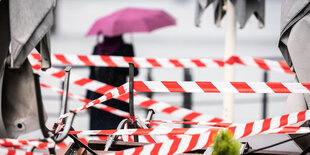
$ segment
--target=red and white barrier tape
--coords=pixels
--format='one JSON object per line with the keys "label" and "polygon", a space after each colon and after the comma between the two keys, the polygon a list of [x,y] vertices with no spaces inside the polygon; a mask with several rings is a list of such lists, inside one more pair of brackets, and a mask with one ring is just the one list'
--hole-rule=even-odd
{"label": "red and white barrier tape", "polygon": [[[221,122],[223,120],[222,119],[204,114],[191,110],[184,108],[173,106],[163,102],[156,101],[152,99],[145,97],[141,95],[135,95],[135,104],[145,108],[150,108],[156,111],[168,114],[177,118],[193,121],[217,122]],[[114,88],[114,87],[103,83],[99,81],[93,80],[76,75],[72,72],[70,75],[70,83],[83,88],[102,94],[106,93],[109,90]],[[54,68],[53,67],[44,72],[40,72],[40,65],[38,64],[33,63],[33,69],[38,72],[46,75],[51,76],[57,79],[62,80],[64,79],[65,73],[63,70],[61,70]],[[129,94],[126,94],[116,98],[123,101],[128,102],[129,98]]]}
{"label": "red and white barrier tape", "polygon": [[[174,106],[164,102],[154,100],[144,96],[135,94],[135,96],[134,100],[135,100],[134,104],[147,109],[152,109],[155,111],[167,114],[174,117],[179,118],[186,120],[194,121],[211,122],[220,122],[224,121],[220,118],[212,116],[195,111],[188,109],[180,107]],[[125,95],[119,96],[117,99],[127,102],[129,102],[129,95],[127,94]]]}
{"label": "red and white barrier tape", "polygon": [[[128,118],[130,118],[130,114],[129,113],[112,107],[102,104],[96,104],[94,107],[111,113],[121,117]],[[68,93],[68,96],[79,101],[84,102],[82,103],[87,103],[91,102],[91,100],[78,95],[72,93]],[[40,83],[41,87],[54,91],[62,95],[63,94],[63,90],[49,85],[44,83]]]}
{"label": "red and white barrier tape", "polygon": [[186,92],[209,93],[222,93],[226,92],[233,93],[310,93],[310,83],[291,83],[269,82],[221,82],[189,81],[134,81],[134,90],[137,92]]}
{"label": "red and white barrier tape", "polygon": [[[150,125],[153,123],[164,123],[181,124],[198,125],[202,125],[216,127],[220,127],[225,128],[229,127],[233,125],[233,123],[221,123],[203,122],[199,122],[183,121],[179,121],[161,120],[147,120],[146,123],[147,121]],[[289,133],[293,134],[294,133],[308,133],[310,132],[310,128],[306,127],[300,127],[284,126],[284,127],[268,130],[264,132],[261,133],[264,134],[274,134]]]}
{"label": "red and white barrier tape", "polygon": [[74,131],[70,131],[69,134],[73,134],[90,135],[156,135],[154,136],[161,135],[189,135],[202,134],[215,130],[219,130],[219,128],[168,128],[170,129],[164,128],[165,129],[159,128],[152,128],[148,129],[123,129],[103,130],[92,130]]}
{"label": "red and white barrier tape", "polygon": [[[117,155],[121,154],[126,155],[149,154],[151,155],[164,154],[177,154],[190,151],[199,149],[204,148],[211,145],[212,144],[214,139],[213,139],[217,133],[216,130],[215,131],[209,132],[204,134],[181,137],[182,138],[173,139],[168,141],[164,141],[160,143],[151,144],[139,147],[124,150],[108,154],[110,155],[113,154]],[[303,133],[308,133],[310,132],[309,128],[293,127],[283,127],[276,130],[277,129],[270,130],[269,134],[277,134],[288,133],[292,134]],[[265,134],[268,132],[264,133]]]}
{"label": "red and white barrier tape", "polygon": [[[64,65],[87,66],[110,67],[128,67],[128,63],[134,63],[135,67],[142,68],[203,68],[222,67],[226,64],[232,65],[237,64],[259,68],[264,70],[281,72],[289,74],[294,74],[286,63],[282,61],[276,61],[264,59],[256,58],[241,56],[233,56],[229,58],[225,61],[217,59],[197,59],[181,58],[177,59],[161,58],[151,58],[133,57],[111,56],[87,55],[60,54],[53,54],[51,58],[53,65]],[[28,57],[36,60],[40,60],[40,55],[37,53],[31,53]]]}
{"label": "red and white barrier tape", "polygon": [[[234,137],[238,139],[262,133],[278,133],[285,132],[290,133],[299,132],[301,133],[310,131],[304,128],[299,131],[293,131],[292,132],[293,128],[283,127],[285,126],[301,122],[310,119],[310,111],[309,110],[283,115],[278,117],[270,118],[253,122],[240,124],[232,124],[228,129],[233,132]],[[179,139],[175,139],[170,141],[166,141],[161,143],[152,144],[136,148],[130,149],[125,150],[114,153],[117,154],[145,154],[143,153],[152,154],[158,154],[158,152],[164,152],[164,154],[170,151],[174,153],[180,153],[202,148],[208,146],[208,145],[201,146],[202,144],[206,144],[208,140],[210,145],[214,141],[208,137],[203,137],[207,139],[200,139],[200,137],[207,134],[202,134],[200,135],[193,135],[192,138],[187,137],[183,137]],[[198,139],[202,141],[197,143]],[[192,149],[183,149],[190,147]],[[195,136],[196,140],[192,140]]]}
{"label": "red and white barrier tape", "polygon": [[[181,137],[188,136],[186,135],[160,135],[155,137],[157,138],[159,142],[163,142],[164,141],[176,139]],[[139,142],[154,143],[156,142],[151,138],[151,137],[147,135],[142,135],[144,136],[139,136]],[[133,136],[123,135],[121,136],[123,141],[128,142],[134,142],[134,140]]]}
{"label": "red and white barrier tape", "polygon": [[290,70],[290,68],[286,62],[281,61],[277,61],[262,59],[249,57],[241,56],[242,57],[237,56],[233,56],[231,57],[224,62],[227,64],[233,65],[235,64],[239,64],[241,65],[254,67],[269,71],[275,71],[290,74],[296,74]]}
{"label": "red and white barrier tape", "polygon": [[[176,138],[171,138],[167,136],[176,135],[189,135],[204,134],[211,131],[217,131],[220,129],[218,128],[172,128],[168,130],[166,129],[156,128],[158,129],[129,129],[109,130],[93,130],[73,131],[68,134],[92,135],[141,135],[147,135],[162,136],[166,136],[170,139],[174,139]],[[310,132],[310,128],[306,127],[300,127],[284,126],[284,127],[273,129],[271,129],[261,133],[259,134],[299,134],[308,133]],[[153,143],[153,141],[150,141],[147,139],[143,141]]]}
{"label": "red and white barrier tape", "polygon": [[[147,120],[146,122],[150,123],[148,124],[157,123],[164,123],[181,124],[198,125],[210,126],[215,127],[220,127],[225,128],[229,127],[233,125],[233,123],[221,123],[203,122],[199,122],[183,121],[179,121],[161,120]],[[306,127],[298,127],[284,126],[284,127],[273,129],[262,133],[265,134],[269,134],[286,133],[306,133],[310,132],[310,128]]]}
{"label": "red and white barrier tape", "polygon": [[224,123],[218,122],[220,123],[214,122],[215,123],[211,122],[201,122],[185,121],[179,121],[163,120],[146,120],[146,123],[149,123],[151,125],[154,123],[164,123],[179,124],[197,125],[211,126],[214,127],[228,127],[232,125],[232,123]]}
{"label": "red and white barrier tape", "polygon": [[283,127],[275,129],[270,130],[262,133],[263,134],[301,134],[310,133],[310,128],[308,127],[296,127],[286,126],[284,127]]}
{"label": "red and white barrier tape", "polygon": [[[79,140],[86,145],[88,145],[88,142],[91,140],[107,140],[107,136],[92,136],[90,137],[78,137]],[[69,139],[66,139],[60,143],[56,144],[56,147],[54,148],[59,149],[64,149],[68,147],[71,142],[72,144],[73,140]]]}
{"label": "red and white barrier tape", "polygon": [[[220,67],[224,66],[224,62],[222,60],[210,59],[187,59],[183,58],[179,59],[159,58],[150,58],[134,57],[112,56],[89,55],[83,55],[61,54],[52,54],[51,59],[53,65],[66,65],[83,66],[87,66],[110,67],[128,67],[128,63],[134,63],[135,67],[144,68],[191,68]],[[37,53],[32,53],[28,56],[33,59],[40,60],[40,55]]]}
{"label": "red and white barrier tape", "polygon": [[[143,146],[116,152],[110,154],[174,154],[186,152],[197,149],[202,149],[200,148],[206,147],[213,143],[213,136],[209,135],[213,133],[213,135],[217,134],[216,130],[211,132],[203,134],[190,136],[163,142],[161,143],[151,144]],[[277,117],[267,119],[248,123],[238,124],[234,124],[234,126],[231,126],[227,129],[233,132],[234,137],[238,139],[258,134],[289,125],[301,122],[310,119],[310,112],[308,109],[307,111],[303,111],[284,115]]]}
{"label": "red and white barrier tape", "polygon": [[[293,124],[308,120],[310,119],[310,110],[306,110],[308,111],[303,111],[295,113],[288,114],[280,116],[252,122],[248,123],[233,123],[226,127],[233,132],[235,138],[241,138],[257,134],[268,131],[272,129],[276,129],[284,126]],[[163,129],[159,128],[153,129],[127,129],[103,130],[81,131],[71,131],[70,134],[83,134],[106,135],[173,135],[180,134],[187,135],[202,134],[208,132],[212,130],[218,130],[218,128],[167,128]]]}
{"label": "red and white barrier tape", "polygon": [[[98,105],[93,106],[99,109],[104,110],[111,113],[121,117],[127,118],[131,118],[130,117],[129,113],[126,112],[118,109],[101,104],[96,104]],[[72,93],[68,93],[68,96],[75,99],[85,103],[89,103],[91,100],[85,98],[78,95]],[[64,93],[63,92],[63,90],[55,87],[53,87],[49,85],[41,83],[41,87],[46,88],[47,88],[50,90],[52,90],[60,94]],[[152,139],[148,136],[140,136],[139,139],[140,142],[143,142],[154,143],[154,140]],[[173,138],[175,136],[162,136],[158,139],[161,141],[163,141],[162,139],[166,138],[167,137],[169,139]],[[133,142],[133,140],[130,136],[130,138],[125,139],[126,141]],[[154,125],[158,126],[158,124],[152,124],[152,126]],[[61,145],[67,146],[62,143],[61,144]],[[60,145],[60,144],[56,144],[56,145]],[[94,140],[93,138],[92,140]]]}
{"label": "red and white barrier tape", "polygon": [[[111,113],[121,117],[127,118],[131,118],[130,117],[129,113],[118,109],[101,104],[96,104],[98,105],[93,106],[99,109],[104,110]],[[68,96],[75,99],[85,103],[89,103],[91,100],[85,98],[78,95],[72,93],[68,93]],[[44,88],[47,88],[56,92],[60,94],[64,93],[63,92],[63,90],[55,87],[53,87],[49,85],[41,83],[40,85]],[[154,143],[154,140],[147,136],[140,136],[139,139],[140,142],[143,142]],[[171,139],[175,137],[176,136],[160,136],[160,138],[157,138],[161,141],[163,141],[163,139]],[[130,142],[133,142],[133,140],[130,136],[130,138],[123,139]],[[152,126],[156,125],[157,128],[158,124],[154,123],[152,123],[151,127]],[[60,144],[55,144],[58,145]],[[162,127],[161,125],[160,127]],[[93,138],[92,140],[94,140]]]}
{"label": "red and white barrier tape", "polygon": [[22,150],[15,149],[3,148],[0,147],[0,154],[3,155],[49,155],[47,154],[46,154],[38,152],[30,152]]}
{"label": "red and white barrier tape", "polygon": [[267,131],[271,129],[276,129],[281,127],[290,125],[294,124],[308,120],[310,120],[310,110],[305,111],[297,112],[280,116],[266,119],[252,122],[239,124],[234,123],[230,126],[227,128],[233,133],[234,137],[238,139],[241,138],[250,136],[258,134]]}
{"label": "red and white barrier tape", "polygon": [[118,155],[122,154],[124,155],[135,154],[133,155],[144,154],[154,155],[163,154],[177,154],[190,151],[199,149],[204,148],[212,144],[213,142],[213,138],[217,133],[216,131],[212,131],[205,134],[189,136],[187,136],[180,138],[175,139],[166,141],[159,143],[155,143],[146,145],[139,147],[124,150],[116,152],[110,153],[109,154],[109,155],[113,154]]}
{"label": "red and white barrier tape", "polygon": [[[148,135],[161,136],[182,135],[191,135],[204,134],[211,131],[217,131],[221,129],[219,128],[169,128],[171,129],[163,128],[165,129],[159,128],[155,128],[157,129],[133,129],[103,130],[88,130],[76,131],[72,131],[68,134],[89,135],[106,135],[104,136],[113,135],[137,135],[141,136],[142,135],[146,136]],[[286,126],[281,128],[271,129],[266,131],[259,134],[295,134],[308,133],[310,132],[310,128],[306,127],[298,127]]]}
{"label": "red and white barrier tape", "polygon": [[7,147],[13,147],[28,146],[32,146],[37,148],[35,149],[43,149],[52,148],[56,145],[55,144],[54,142],[46,142],[38,141],[26,140],[10,139],[0,139],[0,146]]}
{"label": "red and white barrier tape", "polygon": [[[94,100],[74,110],[71,111],[75,113],[76,113],[88,108],[95,105],[108,100],[114,98],[112,97],[117,97],[124,94],[129,92],[128,87],[129,89],[129,87],[128,83],[125,83],[125,84],[119,87],[113,89],[109,91],[102,96],[97,99]],[[67,112],[59,117],[58,123],[61,124],[60,122],[65,118],[69,116],[71,113],[72,112]]]}

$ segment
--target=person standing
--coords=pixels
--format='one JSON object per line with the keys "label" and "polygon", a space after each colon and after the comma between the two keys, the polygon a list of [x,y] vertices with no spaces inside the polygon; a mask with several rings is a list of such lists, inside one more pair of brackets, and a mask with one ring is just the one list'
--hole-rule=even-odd
{"label": "person standing", "polygon": [[[121,56],[134,57],[134,50],[132,45],[124,42],[121,34],[120,36],[109,37],[105,36],[103,42],[98,42],[94,49],[93,54],[96,55],[117,56]],[[129,68],[107,67],[90,67],[90,79],[98,80],[104,83],[115,87],[119,87],[127,82],[127,77],[129,74]],[[116,129],[118,125],[123,118],[102,110],[91,107],[90,110],[90,129],[93,130]],[[125,102],[115,99],[111,99],[107,101],[101,103],[124,111],[129,112],[129,104]],[[92,100],[98,98],[103,95],[95,92],[88,91],[86,97]],[[138,75],[138,69],[134,69],[134,76]]]}

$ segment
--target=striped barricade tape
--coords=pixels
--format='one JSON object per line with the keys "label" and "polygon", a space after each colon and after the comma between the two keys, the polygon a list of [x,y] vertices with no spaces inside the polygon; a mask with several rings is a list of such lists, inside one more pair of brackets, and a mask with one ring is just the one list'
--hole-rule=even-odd
{"label": "striped barricade tape", "polygon": [[169,140],[159,143],[155,143],[146,145],[139,147],[124,150],[111,153],[107,153],[110,155],[114,154],[117,155],[123,154],[124,155],[130,155],[147,154],[151,155],[166,154],[177,154],[190,151],[199,149],[204,148],[212,144],[213,142],[213,138],[217,133],[216,131],[212,131],[204,134],[189,136],[187,136],[171,140]]}
{"label": "striped barricade tape", "polygon": [[[123,155],[131,155],[148,154],[152,155],[163,154],[177,154],[185,152],[187,152],[199,149],[205,148],[213,143],[214,139],[214,138],[217,133],[216,131],[212,131],[214,132],[209,132],[204,134],[188,136],[183,137],[166,141],[159,143],[151,144],[139,147],[124,150],[116,152],[110,153],[107,155],[111,155],[113,154],[118,155],[122,154]],[[304,128],[300,128],[298,131],[295,129],[281,128],[279,129],[285,130],[284,132],[293,134],[298,133],[309,133],[309,129]],[[276,133],[282,133],[280,131]]]}
{"label": "striped barricade tape", "polygon": [[[110,67],[128,67],[128,63],[134,63],[135,67],[142,68],[194,68],[217,67],[224,67],[224,61],[215,59],[191,59],[183,58],[179,59],[159,58],[150,58],[134,57],[112,56],[89,55],[83,55],[61,54],[52,54],[51,59],[53,65],[64,65],[83,66],[87,66]],[[40,60],[40,55],[37,53],[31,53],[29,58]]]}
{"label": "striped barricade tape", "polygon": [[284,127],[283,127],[275,129],[270,130],[262,133],[263,134],[301,134],[310,133],[310,128],[308,127],[298,127],[286,126]]}
{"label": "striped barricade tape", "polygon": [[[146,123],[151,123],[149,124],[156,123],[164,123],[181,124],[198,125],[210,126],[215,127],[219,127],[226,128],[234,125],[232,124],[234,123],[221,123],[203,122],[199,122],[183,121],[179,121],[161,120],[147,120]],[[310,128],[306,127],[299,127],[285,126],[283,127],[274,129],[261,133],[268,134],[286,133],[306,133],[310,132]]]}
{"label": "striped barricade tape", "polygon": [[254,122],[244,123],[238,124],[234,123],[227,128],[233,133],[234,137],[238,139],[258,134],[272,129],[276,129],[281,127],[290,125],[305,121],[310,119],[310,110],[306,110],[308,111],[302,111],[293,113],[271,118],[255,121]]}
{"label": "striped barricade tape", "polygon": [[219,123],[215,122],[202,122],[186,121],[180,121],[164,120],[146,120],[146,124],[147,123],[151,125],[154,123],[164,123],[179,124],[195,125],[211,126],[214,127],[228,127],[233,124],[231,123],[225,123],[217,122]]}
{"label": "striped barricade tape", "polygon": [[[98,136],[84,137],[80,137],[79,135],[78,139],[83,143],[86,145],[88,145],[88,142],[91,140],[105,140],[105,141],[107,140],[107,136]],[[59,149],[63,149],[67,148],[70,144],[71,142],[72,144],[73,140],[66,138],[68,139],[66,139],[60,143],[56,144],[56,147],[54,148]]]}
{"label": "striped barricade tape", "polygon": [[[278,61],[256,58],[249,57],[243,56],[233,56],[229,58],[225,61],[217,59],[202,59],[180,58],[176,59],[168,58],[151,58],[133,57],[111,56],[87,55],[60,54],[53,54],[51,58],[53,65],[62,65],[85,66],[112,67],[128,67],[128,63],[134,63],[136,67],[141,68],[207,68],[222,67],[226,64],[233,65],[237,64],[259,68],[264,70],[281,72],[289,74],[294,74],[286,63],[282,61]],[[37,53],[31,53],[29,56],[30,59],[40,60],[40,55]]]}
{"label": "striped barricade tape", "polygon": [[[213,139],[217,132],[216,130],[210,132],[202,134],[193,135],[188,137],[184,137],[159,143],[151,144],[139,147],[124,150],[116,152],[110,154],[170,154],[174,154],[181,153],[203,148],[208,146],[213,143]],[[238,139],[258,134],[289,125],[301,122],[310,119],[310,112],[309,110],[303,111],[284,115],[277,117],[267,119],[248,123],[234,124],[236,126],[229,126],[228,130],[232,131],[233,136]]]}
{"label": "striped barricade tape", "polygon": [[[308,120],[310,119],[310,110],[306,110],[308,111],[303,111],[284,115],[276,117],[265,119],[247,123],[233,123],[226,127],[233,132],[235,138],[241,138],[257,134],[282,127],[293,124]],[[218,130],[218,128],[172,128],[168,129],[168,128],[163,129],[159,128],[153,129],[131,129],[109,130],[103,130],[81,131],[73,131],[69,134],[83,134],[106,135],[173,135],[180,134],[187,135],[202,134],[208,132],[212,130]]]}
{"label": "striped barricade tape", "polygon": [[[102,104],[96,104],[94,107],[111,113],[121,117],[127,118],[131,118],[130,117],[129,113],[112,107]],[[84,103],[88,103],[92,101],[93,100],[88,99],[83,97],[69,92],[68,95],[70,97],[77,100],[82,102]],[[54,91],[62,95],[63,94],[63,90],[49,85],[41,82],[41,84],[40,82],[41,87],[46,88],[50,90]]]}
{"label": "striped barricade tape", "polygon": [[[109,112],[118,116],[126,118],[130,118],[130,117],[129,113],[118,109],[101,104],[98,104],[93,107],[95,107],[102,110]],[[72,93],[68,93],[68,96],[77,100],[85,103],[89,103],[91,100],[85,98],[78,95]],[[56,92],[60,94],[63,94],[63,90],[43,83],[40,83],[41,87],[46,88],[47,88]],[[154,143],[154,140],[148,136],[140,136],[139,139],[140,142],[145,142]],[[171,139],[175,137],[176,136],[162,136],[158,139],[161,141],[166,138]],[[128,137],[130,138],[125,139],[125,141],[133,142],[133,141],[132,137]],[[154,123],[150,126],[154,126],[158,127],[159,124]],[[62,143],[60,144],[56,144],[56,146],[59,145],[63,145]],[[162,126],[163,125],[159,126],[162,127]],[[66,144],[65,146],[67,146]]]}
{"label": "striped barricade tape", "polygon": [[189,135],[202,134],[215,130],[219,130],[219,128],[168,128],[170,129],[164,128],[165,129],[159,128],[152,128],[148,129],[123,129],[103,130],[92,130],[74,131],[70,131],[69,134],[94,135],[139,135],[156,135],[154,136],[161,135]]}
{"label": "striped barricade tape", "polygon": [[209,93],[222,93],[226,92],[233,93],[310,93],[310,83],[291,83],[269,82],[218,82],[196,81],[134,81],[134,90],[137,92],[186,92]]}
{"label": "striped barricade tape", "polygon": [[[134,103],[139,106],[146,108],[151,108],[156,111],[168,114],[177,118],[193,121],[219,122],[223,121],[222,119],[204,114],[191,110],[188,109],[175,106],[162,102],[157,101],[143,96],[141,95],[136,95],[135,93],[135,101]],[[114,88],[114,87],[95,80],[92,80],[88,78],[81,77],[73,73],[71,73],[70,78],[70,83],[83,88],[102,94],[106,93],[109,90]],[[64,80],[65,72],[61,70],[54,68],[53,67],[44,72],[40,70],[40,65],[32,62],[32,66],[34,70],[40,73],[48,75],[60,80]],[[123,101],[128,102],[129,98],[129,97],[128,93],[117,98],[118,99]]]}
{"label": "striped barricade tape", "polygon": [[[103,104],[98,104],[93,107],[95,107],[102,110],[109,112],[118,116],[126,118],[130,118],[130,117],[129,113],[118,109],[116,109],[112,107],[107,106]],[[68,96],[84,103],[89,103],[91,100],[85,98],[78,95],[72,93],[68,93]],[[39,84],[44,88],[47,88],[56,92],[60,94],[64,93],[63,92],[63,90],[43,83]],[[140,136],[139,139],[140,142],[147,142],[151,143],[155,142],[149,137],[147,136]],[[161,141],[168,139],[171,139],[175,137],[176,136],[162,136],[159,138],[157,138]],[[160,125],[156,123],[152,123],[151,127],[163,127],[163,125]],[[133,140],[131,136],[130,138],[124,139],[126,141],[133,142]]]}
{"label": "striped barricade tape", "polygon": [[51,142],[34,141],[30,140],[26,140],[12,139],[0,139],[0,146],[5,147],[13,147],[30,146],[35,147],[37,149],[42,149],[53,148],[55,145],[55,143],[51,141]]}
{"label": "striped barricade tape", "polygon": [[[148,109],[152,109],[155,111],[167,114],[174,117],[179,118],[186,120],[195,121],[214,122],[220,122],[224,121],[220,118],[201,113],[196,111],[180,107],[174,106],[164,102],[154,100],[144,96],[135,94],[134,103],[135,104],[141,107]],[[129,95],[127,94],[116,98],[118,99],[127,102],[129,102]]]}
{"label": "striped barricade tape", "polygon": [[17,149],[4,148],[0,147],[0,154],[3,155],[48,155],[48,153],[35,152],[31,152]]}
{"label": "striped barricade tape", "polygon": [[[123,84],[125,85],[120,86],[109,91],[100,97],[86,104],[85,105],[71,111],[75,113],[76,113],[86,109],[90,107],[100,103],[108,100],[114,98],[112,97],[117,97],[124,94],[129,92],[128,87],[129,89],[129,87],[128,83]],[[64,118],[68,117],[71,113],[72,112],[67,112],[59,117],[58,122],[59,126],[61,126],[61,122]],[[59,132],[60,127],[59,129],[58,127],[57,132]]]}
{"label": "striped barricade tape", "polygon": [[[187,135],[185,136],[192,135],[203,134],[207,133],[211,131],[217,131],[221,129],[219,128],[169,128],[171,129],[163,128],[165,129],[160,128],[157,128],[153,129],[131,129],[99,130],[89,130],[73,131],[69,132],[69,134],[88,135],[106,136],[111,135],[122,135],[120,136],[128,135],[126,136],[131,135],[131,136],[135,135],[142,136],[144,137],[148,135],[161,136],[165,136],[169,138],[170,139],[174,139],[178,137],[174,137],[172,138],[168,136],[177,135]],[[310,128],[308,127],[299,127],[286,126],[278,128],[268,130],[258,134],[295,134],[308,133],[310,132]],[[153,143],[153,141],[144,138],[144,142],[145,141]],[[133,140],[128,140],[131,141]]]}
{"label": "striped barricade tape", "polygon": [[241,56],[233,56],[231,57],[224,62],[227,64],[233,65],[235,64],[239,64],[241,65],[254,67],[269,71],[275,71],[290,74],[296,74],[290,70],[290,68],[286,62],[280,61],[267,60],[265,59],[256,58]]}
{"label": "striped barricade tape", "polygon": [[[107,136],[97,136],[81,137],[79,135],[78,139],[86,145],[88,145],[88,142],[91,140],[102,140],[106,141],[108,139]],[[66,139],[60,143],[56,144],[56,149],[64,149],[68,147],[71,142],[72,144],[73,140],[66,138],[68,139]],[[139,136],[139,142],[143,142],[154,143],[154,141],[147,136]],[[161,141],[174,139],[177,137],[175,136],[157,136],[157,138]],[[131,136],[127,141],[132,142],[134,141]]]}
{"label": "striped barricade tape", "polygon": [[[232,131],[234,137],[238,139],[263,133],[265,134],[270,133],[268,134],[281,133],[302,133],[309,132],[309,128],[304,128],[284,127],[290,125],[304,121],[309,120],[310,118],[310,110],[306,110],[308,111],[303,111],[284,115],[248,123],[239,123],[241,124],[234,123],[228,127],[228,130]],[[195,136],[198,134],[201,134],[199,136],[206,134],[210,132],[217,132],[220,128],[211,128],[207,129],[203,128],[183,128],[179,129],[173,129],[169,130],[165,129],[136,129],[114,130],[88,131],[73,131],[69,134],[84,134],[107,135],[166,135],[185,134]]]}
{"label": "striped barricade tape", "polygon": [[[155,137],[157,138],[159,142],[163,142],[164,141],[176,139],[184,136],[188,136],[186,135],[160,135]],[[154,143],[156,142],[148,135],[141,135],[143,136],[139,136],[139,142]],[[121,136],[123,141],[128,142],[134,142],[134,140],[133,136],[123,135]]]}

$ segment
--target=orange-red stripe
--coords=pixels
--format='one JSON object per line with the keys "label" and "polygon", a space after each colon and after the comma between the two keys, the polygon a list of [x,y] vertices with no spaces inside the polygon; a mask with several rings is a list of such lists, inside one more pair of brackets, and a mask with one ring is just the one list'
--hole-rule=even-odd
{"label": "orange-red stripe", "polygon": [[255,91],[245,82],[230,82],[238,91],[240,93],[255,93]]}
{"label": "orange-red stripe", "polygon": [[150,58],[146,58],[147,61],[151,64],[152,64],[153,67],[160,67],[163,66],[159,64],[156,59]]}
{"label": "orange-red stripe", "polygon": [[290,93],[292,92],[281,83],[279,82],[266,82],[266,85],[270,87],[275,93]]}
{"label": "orange-red stripe", "polygon": [[85,65],[90,66],[95,66],[95,64],[91,62],[87,56],[83,55],[79,55],[77,56]]}
{"label": "orange-red stripe", "polygon": [[185,91],[177,82],[173,81],[162,81],[162,84],[171,92],[185,92]]}
{"label": "orange-red stripe", "polygon": [[209,93],[216,93],[221,92],[210,82],[196,82],[196,83],[204,92]]}

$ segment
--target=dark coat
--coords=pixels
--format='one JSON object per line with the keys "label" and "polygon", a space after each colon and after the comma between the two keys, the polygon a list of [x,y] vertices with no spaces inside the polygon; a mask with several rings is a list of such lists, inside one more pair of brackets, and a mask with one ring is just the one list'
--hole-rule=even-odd
{"label": "dark coat", "polygon": [[[129,74],[129,69],[127,68],[107,67],[91,67],[90,75],[90,79],[93,79],[113,86],[116,87],[120,86],[127,82],[127,77]],[[94,108],[90,108],[90,129],[92,130],[115,129],[119,123],[123,118],[102,110]],[[113,99],[112,99],[102,103],[109,106],[125,111],[129,112],[129,107],[128,103],[119,100]],[[119,50],[111,55],[116,56],[124,56],[133,57],[134,55],[134,51],[132,45],[128,44],[125,44],[119,48]],[[99,98],[103,94],[99,94],[94,92],[88,91],[86,97],[91,100]],[[93,54],[97,54],[100,44],[95,47],[94,52]],[[135,75],[139,74],[138,73],[138,69],[135,69]]]}

